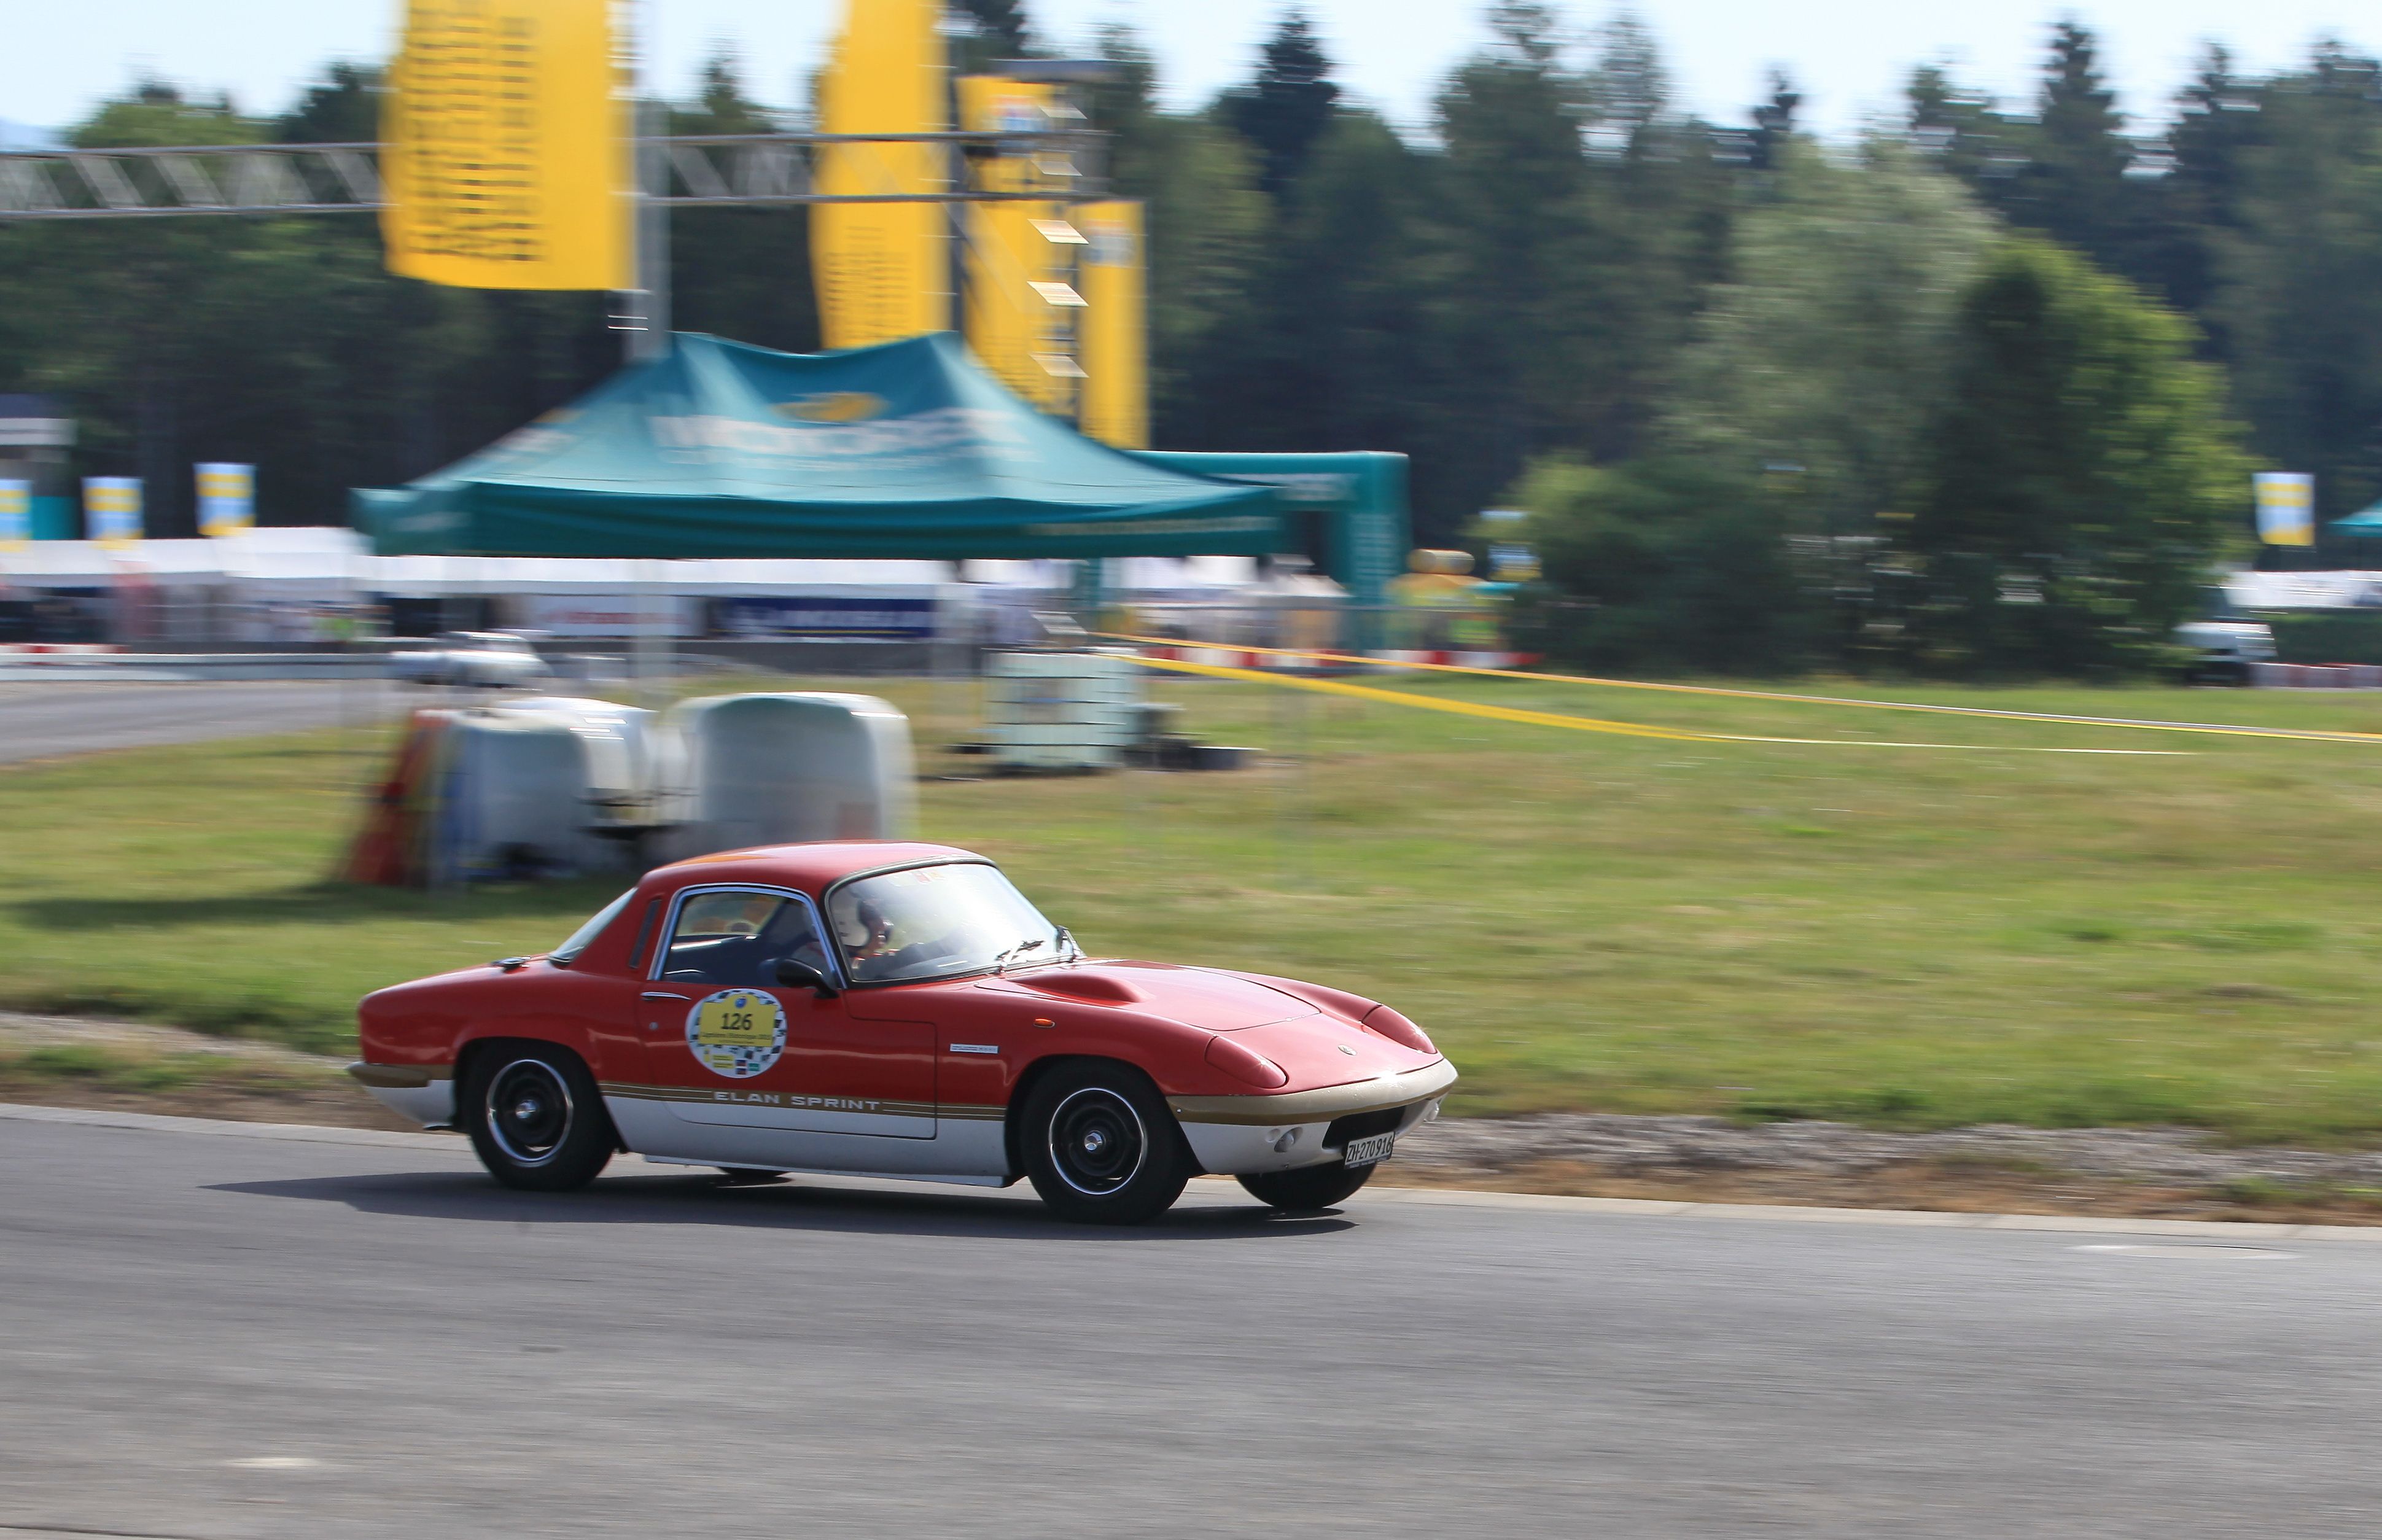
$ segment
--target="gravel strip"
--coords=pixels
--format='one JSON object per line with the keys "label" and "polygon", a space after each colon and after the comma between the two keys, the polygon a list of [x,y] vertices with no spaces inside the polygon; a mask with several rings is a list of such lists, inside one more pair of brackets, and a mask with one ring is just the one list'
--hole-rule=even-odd
{"label": "gravel strip", "polygon": [[12,1052],[37,1047],[77,1045],[145,1053],[180,1054],[207,1053],[290,1067],[338,1069],[348,1060],[308,1054],[276,1044],[251,1039],[206,1034],[161,1025],[97,1019],[0,1011],[0,1049]]}
{"label": "gravel strip", "polygon": [[1912,1162],[1957,1163],[2136,1181],[2209,1187],[2256,1179],[2294,1185],[2382,1186],[2382,1151],[2324,1152],[2291,1148],[2221,1146],[2201,1131],[2176,1128],[2045,1130],[1992,1124],[1929,1133],[1896,1133],[1824,1121],[1797,1121],[1743,1125],[1711,1117],[1548,1114],[1518,1118],[1445,1119],[1420,1128],[1398,1141],[1398,1163],[1454,1177],[1492,1176],[1547,1162],[1578,1163],[1627,1177],[1774,1170],[1821,1176],[1858,1176]]}

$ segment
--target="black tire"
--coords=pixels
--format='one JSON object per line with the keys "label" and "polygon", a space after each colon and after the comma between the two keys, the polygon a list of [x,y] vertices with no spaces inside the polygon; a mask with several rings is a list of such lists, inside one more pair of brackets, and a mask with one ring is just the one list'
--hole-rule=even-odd
{"label": "black tire", "polygon": [[1378,1167],[1378,1163],[1352,1169],[1336,1164],[1270,1173],[1244,1175],[1235,1179],[1249,1194],[1271,1207],[1289,1212],[1311,1212],[1332,1207],[1352,1195],[1367,1182]]}
{"label": "black tire", "polygon": [[1025,1109],[1022,1143],[1026,1173],[1044,1203],[1061,1218],[1080,1223],[1127,1225],[1145,1222],[1167,1209],[1180,1194],[1193,1170],[1193,1161],[1173,1114],[1144,1074],[1121,1064],[1087,1063],[1059,1069],[1037,1084]]}
{"label": "black tire", "polygon": [[606,1167],[619,1139],[591,1074],[576,1054],[547,1045],[525,1043],[485,1048],[473,1059],[460,1112],[462,1123],[484,1167],[502,1184],[525,1191],[563,1192],[585,1186]]}

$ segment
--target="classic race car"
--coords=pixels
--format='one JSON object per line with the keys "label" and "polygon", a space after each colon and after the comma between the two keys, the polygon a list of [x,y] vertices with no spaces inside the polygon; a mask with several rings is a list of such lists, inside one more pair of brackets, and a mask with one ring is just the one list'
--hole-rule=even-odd
{"label": "classic race car", "polygon": [[738,1180],[804,1169],[1005,1186],[1025,1176],[1053,1211],[1074,1220],[1133,1224],[1166,1210],[1194,1173],[1231,1174],[1261,1203],[1294,1211],[1328,1207],[1360,1188],[1404,1131],[1435,1114],[1456,1073],[1419,1028],[1386,1005],[1296,980],[1144,961],[1090,960],[986,859],[948,846],[841,841],[773,847],[700,857],[653,871],[547,956],[517,958],[377,991],[362,1001],[359,1081],[392,1109],[431,1127],[461,1127],[492,1175],[511,1186],[559,1192],[588,1183],[619,1150],[655,1161],[718,1167]]}

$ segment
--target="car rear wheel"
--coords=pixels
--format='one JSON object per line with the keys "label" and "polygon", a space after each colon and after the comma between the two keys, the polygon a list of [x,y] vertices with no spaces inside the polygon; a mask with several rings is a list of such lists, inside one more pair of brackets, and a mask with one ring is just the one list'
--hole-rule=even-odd
{"label": "car rear wheel", "polygon": [[498,1181],[517,1189],[548,1192],[571,1191],[587,1184],[602,1170],[615,1149],[617,1137],[592,1076],[575,1054],[547,1045],[523,1045],[482,1051],[472,1067],[464,1101],[464,1127],[483,1164]]}
{"label": "car rear wheel", "polygon": [[1290,1212],[1310,1212],[1332,1207],[1357,1192],[1379,1167],[1368,1165],[1352,1169],[1336,1164],[1278,1172],[1245,1175],[1236,1179],[1245,1191],[1270,1206]]}
{"label": "car rear wheel", "polygon": [[1180,1196],[1193,1165],[1173,1116],[1144,1075],[1123,1065],[1088,1064],[1059,1069],[1034,1088],[1026,1108],[1023,1143],[1026,1173],[1044,1202],[1058,1216],[1075,1222],[1123,1225],[1145,1222],[1168,1208]]}

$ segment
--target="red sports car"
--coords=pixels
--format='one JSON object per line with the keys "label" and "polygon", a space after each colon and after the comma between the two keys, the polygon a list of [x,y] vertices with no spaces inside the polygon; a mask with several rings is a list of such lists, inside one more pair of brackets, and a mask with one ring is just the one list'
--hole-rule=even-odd
{"label": "red sports car", "polygon": [[555,1192],[584,1185],[620,1150],[655,1161],[718,1167],[738,1180],[803,1170],[1005,1186],[1025,1176],[1052,1210],[1073,1220],[1133,1224],[1166,1210],[1194,1173],[1230,1174],[1262,1203],[1295,1211],[1331,1206],[1360,1188],[1404,1131],[1435,1114],[1456,1073],[1420,1029],[1386,1005],[1295,980],[1152,962],[1089,959],[984,857],[926,843],[841,842],[773,847],[707,856],[655,870],[546,957],[517,958],[374,992],[360,1006],[362,1059],[350,1072],[388,1106],[430,1127],[461,1127],[493,1176],[512,1186]]}

